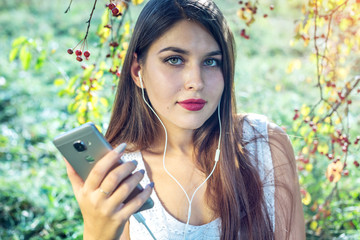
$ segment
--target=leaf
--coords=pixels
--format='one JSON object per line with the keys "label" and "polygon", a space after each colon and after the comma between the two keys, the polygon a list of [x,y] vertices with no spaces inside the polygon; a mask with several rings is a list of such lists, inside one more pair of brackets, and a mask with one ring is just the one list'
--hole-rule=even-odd
{"label": "leaf", "polygon": [[310,223],[310,227],[314,232],[316,230],[318,225],[317,221],[313,221]]}
{"label": "leaf", "polygon": [[311,172],[313,170],[313,166],[310,162],[309,164],[307,164],[306,163],[305,168],[307,172]]}
{"label": "leaf", "polygon": [[39,57],[38,58],[35,66],[35,70],[39,70],[42,66],[44,63],[46,59],[47,53],[45,50],[42,50]]}
{"label": "leaf", "polygon": [[304,148],[303,146],[302,152],[305,156],[306,155],[309,153],[309,149],[306,145]]}
{"label": "leaf", "polygon": [[334,183],[338,182],[341,178],[341,173],[343,169],[344,166],[342,162],[340,161],[335,162],[337,163],[332,162],[329,164],[326,172],[326,176],[330,182],[334,182]]}
{"label": "leaf", "polygon": [[15,47],[11,49],[9,56],[9,61],[12,62],[16,57],[19,51],[19,47]]}
{"label": "leaf", "polygon": [[291,73],[295,70],[300,69],[302,64],[300,60],[299,59],[295,59],[290,62],[286,71],[289,75]]}
{"label": "leaf", "polygon": [[311,110],[309,106],[303,105],[301,109],[301,115],[305,116],[304,117],[309,115],[309,114]]}
{"label": "leaf", "polygon": [[125,35],[129,35],[130,33],[130,21],[127,21],[124,26],[124,31]]}
{"label": "leaf", "polygon": [[27,38],[23,36],[17,38],[13,41],[12,46],[12,47],[16,47],[22,44],[27,41]]}
{"label": "leaf", "polygon": [[64,79],[60,78],[54,80],[54,84],[55,86],[59,86],[64,85],[66,81]]}
{"label": "leaf", "polygon": [[103,106],[108,107],[109,105],[108,100],[107,99],[102,97],[101,99],[100,97],[100,102]]}
{"label": "leaf", "polygon": [[103,43],[105,42],[110,35],[111,31],[110,28],[106,27],[105,26],[109,24],[109,11],[106,9],[103,14],[101,18],[101,23],[98,25],[97,34],[100,38],[101,39],[100,42]]}
{"label": "leaf", "polygon": [[142,3],[143,3],[144,0],[132,0],[132,2],[134,5],[138,5]]}
{"label": "leaf", "polygon": [[29,66],[30,68],[30,63],[32,55],[31,54],[28,50],[28,48],[25,44],[23,47],[22,45],[20,52],[19,57],[22,64],[22,66],[24,70],[28,70]]}
{"label": "leaf", "polygon": [[80,76],[76,75],[75,76],[70,78],[69,82],[67,87],[68,91],[74,91],[70,89],[74,88],[73,87],[75,83],[79,77]]}
{"label": "leaf", "polygon": [[309,205],[311,202],[311,194],[310,196],[309,192],[306,192],[304,197],[302,199],[302,203],[305,205]]}
{"label": "leaf", "polygon": [[317,149],[319,153],[327,154],[329,151],[329,146],[325,143],[323,143],[319,145]]}
{"label": "leaf", "polygon": [[91,65],[89,66],[84,70],[83,75],[83,79],[89,79],[91,75],[94,68],[94,65]]}
{"label": "leaf", "polygon": [[68,90],[64,89],[62,90],[61,90],[58,92],[58,96],[62,97],[63,96],[68,94]]}
{"label": "leaf", "polygon": [[104,72],[105,71],[102,70],[98,71],[95,75],[95,79],[99,79],[103,76]]}

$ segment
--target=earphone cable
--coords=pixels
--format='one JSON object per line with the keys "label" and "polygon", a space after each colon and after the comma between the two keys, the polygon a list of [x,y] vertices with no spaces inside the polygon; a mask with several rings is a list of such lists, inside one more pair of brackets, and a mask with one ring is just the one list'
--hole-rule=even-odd
{"label": "earphone cable", "polygon": [[145,103],[155,115],[160,122],[164,130],[165,134],[165,141],[163,157],[163,167],[165,171],[178,185],[181,188],[185,195],[187,199],[189,204],[188,211],[188,216],[184,231],[184,240],[186,239],[186,235],[190,220],[191,216],[191,208],[192,202],[196,193],[207,181],[212,175],[215,170],[218,161],[220,156],[220,147],[222,130],[220,114],[220,101],[218,104],[218,111],[219,131],[219,135],[218,146],[215,155],[215,163],[213,168],[211,172],[205,180],[197,187],[192,196],[190,200],[189,196],[183,187],[178,181],[167,169],[165,165],[165,159],[167,147],[167,143],[168,139],[166,127],[165,126],[159,117],[154,110],[146,100],[145,97],[143,84],[142,79],[140,72],[139,73],[140,82],[142,93],[142,97]]}

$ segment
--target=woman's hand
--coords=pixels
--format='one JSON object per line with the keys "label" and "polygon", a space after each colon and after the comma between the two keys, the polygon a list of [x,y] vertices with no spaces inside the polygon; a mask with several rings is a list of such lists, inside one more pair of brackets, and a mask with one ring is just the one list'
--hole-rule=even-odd
{"label": "woman's hand", "polygon": [[120,144],[117,148],[110,152],[98,161],[88,176],[85,183],[75,171],[70,164],[66,161],[67,172],[74,191],[75,195],[80,207],[84,221],[84,239],[99,239],[103,240],[110,239],[118,239],[122,233],[125,224],[131,215],[141,207],[150,196],[152,189],[149,185],[139,194],[134,198],[125,204],[123,204],[124,201],[140,181],[143,177],[145,171],[141,170],[131,175],[131,173],[136,169],[137,161],[127,162],[119,165],[120,158],[125,148],[126,144]]}

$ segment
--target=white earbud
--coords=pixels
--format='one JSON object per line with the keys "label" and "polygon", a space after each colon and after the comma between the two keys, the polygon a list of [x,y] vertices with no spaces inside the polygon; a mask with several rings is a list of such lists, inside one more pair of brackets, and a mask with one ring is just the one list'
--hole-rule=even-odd
{"label": "white earbud", "polygon": [[141,89],[143,89],[143,84],[142,77],[140,72],[139,70],[138,74],[140,81]]}

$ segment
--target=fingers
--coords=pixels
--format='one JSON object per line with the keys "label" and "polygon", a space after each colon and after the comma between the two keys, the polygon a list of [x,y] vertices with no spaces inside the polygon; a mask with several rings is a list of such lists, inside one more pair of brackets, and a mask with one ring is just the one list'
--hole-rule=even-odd
{"label": "fingers", "polygon": [[[131,197],[135,197],[140,191],[139,189],[135,189],[136,187],[144,176],[145,171],[144,170],[140,170],[127,178],[121,182],[121,183],[116,189],[113,193],[109,202],[124,202],[129,196]],[[135,191],[134,192],[134,193],[131,192]]]}
{"label": "fingers", "polygon": [[154,183],[149,183],[144,189],[144,190],[135,197],[125,204],[121,204],[118,209],[117,214],[120,219],[124,218],[127,219],[133,214],[139,210],[149,198],[152,192],[154,187]]}
{"label": "fingers", "polygon": [[68,177],[72,185],[73,190],[75,194],[76,196],[77,194],[77,193],[84,184],[84,182],[83,180],[77,173],[73,168],[69,162],[64,158],[65,163],[67,171]]}
{"label": "fingers", "polygon": [[112,151],[111,151],[107,154],[99,161],[96,164],[86,179],[84,187],[90,190],[94,190],[98,188],[106,175],[114,166],[115,165],[120,163],[120,158],[126,147],[126,143],[122,143]]}
{"label": "fingers", "polygon": [[99,188],[100,192],[104,193],[108,193],[105,195],[111,195],[113,191],[117,188],[120,183],[125,179],[135,170],[137,165],[137,161],[133,161],[124,163],[118,166],[106,175]]}

